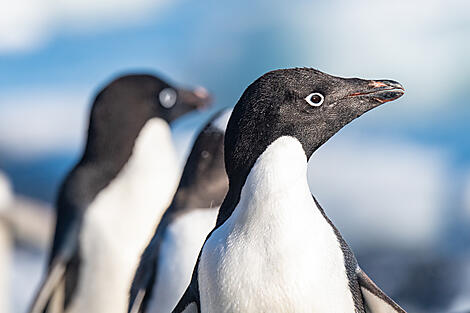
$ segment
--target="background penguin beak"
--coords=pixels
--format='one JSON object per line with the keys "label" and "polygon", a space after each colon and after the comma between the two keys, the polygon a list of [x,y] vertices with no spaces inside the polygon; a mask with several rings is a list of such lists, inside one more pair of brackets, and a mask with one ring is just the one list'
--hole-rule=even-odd
{"label": "background penguin beak", "polygon": [[402,96],[404,93],[404,87],[399,83],[395,81],[389,80],[373,80],[367,81],[367,85],[359,91],[353,93],[348,96],[352,97],[361,96],[374,99],[381,103],[383,103],[395,100]]}
{"label": "background penguin beak", "polygon": [[182,89],[178,89],[178,96],[180,103],[187,105],[193,109],[203,109],[209,107],[212,102],[212,97],[208,91],[203,87],[197,87],[191,90]]}

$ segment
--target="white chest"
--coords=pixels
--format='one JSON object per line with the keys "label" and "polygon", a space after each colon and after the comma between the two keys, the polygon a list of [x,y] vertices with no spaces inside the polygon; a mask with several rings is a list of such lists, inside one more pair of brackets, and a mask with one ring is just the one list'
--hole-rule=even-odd
{"label": "white chest", "polygon": [[80,237],[80,243],[82,263],[77,294],[69,312],[126,312],[129,288],[140,257],[163,213],[172,199],[180,175],[168,125],[162,119],[153,119],[148,122],[141,131],[137,139],[130,159],[118,175],[105,189],[100,192],[85,214]]}
{"label": "white chest", "polygon": [[211,209],[197,209],[176,219],[168,228],[165,234],[160,249],[158,265],[157,283],[154,287],[152,296],[148,308],[148,312],[153,313],[166,313],[171,312],[183,294],[190,282],[195,264],[201,248],[209,232],[214,228],[219,208],[213,208]]}
{"label": "white chest", "polygon": [[204,246],[199,266],[198,279],[200,290],[202,312],[314,312],[318,313],[339,312],[354,312],[354,303],[349,288],[341,249],[333,230],[316,207],[308,187],[306,177],[307,161],[300,143],[292,137],[282,137],[269,146],[257,161],[249,175],[241,193],[240,201],[229,219],[213,233]]}

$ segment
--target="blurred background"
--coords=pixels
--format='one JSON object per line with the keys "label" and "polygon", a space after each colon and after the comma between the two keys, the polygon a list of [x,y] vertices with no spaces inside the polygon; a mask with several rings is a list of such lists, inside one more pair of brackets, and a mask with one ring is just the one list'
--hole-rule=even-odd
{"label": "blurred background", "polygon": [[42,275],[54,218],[52,209],[59,184],[81,153],[85,138],[89,108],[96,92],[118,74],[142,72],[157,73],[180,85],[203,85],[214,94],[216,100],[214,109],[181,118],[173,127],[174,139],[183,162],[194,134],[216,109],[234,105],[247,85],[268,70],[289,67],[313,67],[337,76],[398,80],[407,90],[404,97],[369,113],[345,128],[319,150],[311,159],[309,174],[310,188],[351,246],[362,266],[379,286],[410,312],[463,312],[470,308],[470,116],[469,96],[470,62],[470,2],[462,0],[370,1],[263,1],[241,0],[235,2],[174,0],[0,0],[0,173],[0,312],[25,312]]}

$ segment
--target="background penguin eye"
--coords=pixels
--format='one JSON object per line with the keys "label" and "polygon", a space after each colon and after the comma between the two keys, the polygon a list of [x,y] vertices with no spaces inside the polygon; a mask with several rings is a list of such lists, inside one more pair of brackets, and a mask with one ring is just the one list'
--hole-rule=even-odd
{"label": "background penguin eye", "polygon": [[159,101],[161,105],[165,108],[169,109],[171,108],[176,104],[177,94],[175,90],[171,88],[164,88],[159,94]]}
{"label": "background penguin eye", "polygon": [[318,93],[313,93],[309,95],[305,98],[305,99],[309,105],[316,107],[320,106],[324,101],[324,97],[322,94]]}

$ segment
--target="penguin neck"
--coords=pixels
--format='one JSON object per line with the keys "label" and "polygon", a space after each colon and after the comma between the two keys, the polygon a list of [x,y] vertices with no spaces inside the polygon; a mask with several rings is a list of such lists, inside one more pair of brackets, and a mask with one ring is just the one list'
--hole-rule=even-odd
{"label": "penguin neck", "polygon": [[[133,125],[129,130],[125,127],[113,137],[109,134],[102,134],[90,128],[86,147],[83,155],[77,167],[84,166],[89,169],[96,171],[102,179],[108,182],[115,178],[129,161],[136,159],[138,160],[133,162],[144,162],[151,164],[158,161],[159,157],[151,161],[149,157],[145,159],[141,150],[149,150],[153,153],[153,157],[159,154],[165,154],[167,149],[173,149],[171,142],[171,133],[169,125],[162,118],[152,118],[146,122],[137,129]],[[130,134],[124,134],[127,130]],[[172,150],[167,153],[173,153]]]}
{"label": "penguin neck", "polygon": [[256,161],[250,172],[242,189],[242,193],[246,196],[250,197],[255,195],[253,193],[262,194],[268,196],[272,196],[285,193],[291,186],[303,185],[307,184],[307,159],[301,144],[296,138],[289,136],[284,136],[279,138],[269,145]]}
{"label": "penguin neck", "polygon": [[302,145],[295,137],[287,136],[282,136],[269,145],[265,150],[258,158],[247,175],[243,183],[235,184],[235,178],[230,179],[230,185],[229,190],[220,210],[217,222],[217,227],[222,224],[230,217],[238,203],[247,199],[253,199],[261,197],[267,197],[266,200],[274,197],[277,199],[282,195],[288,194],[291,192],[308,194],[311,197],[307,181],[307,157]]}
{"label": "penguin neck", "polygon": [[144,176],[154,177],[160,173],[151,170],[165,170],[164,167],[174,163],[175,153],[172,141],[169,125],[163,120],[159,118],[154,118],[146,122],[136,138],[129,158],[125,165],[130,166],[137,167],[142,170],[142,174],[145,174],[145,168],[149,171],[148,175],[140,175],[140,177],[135,177],[139,180],[146,178]]}

